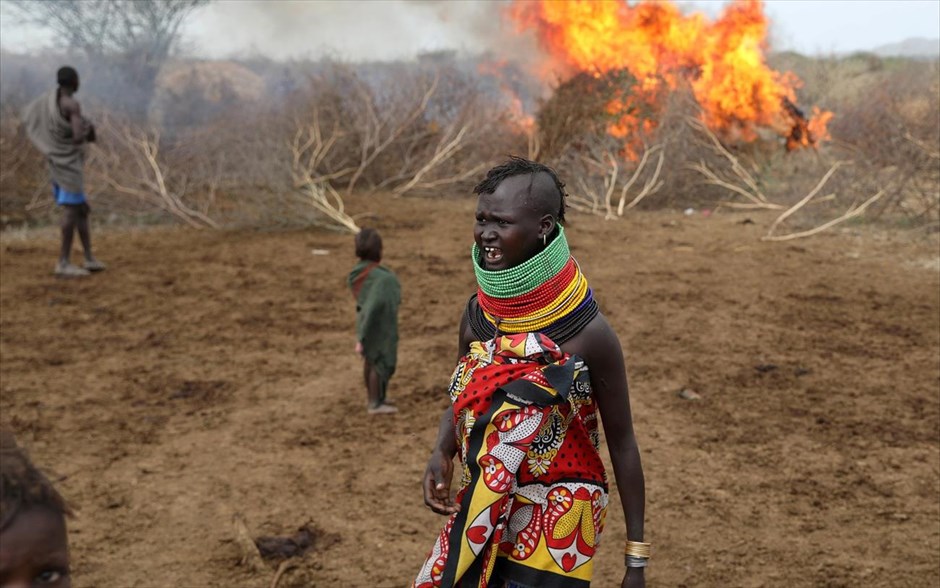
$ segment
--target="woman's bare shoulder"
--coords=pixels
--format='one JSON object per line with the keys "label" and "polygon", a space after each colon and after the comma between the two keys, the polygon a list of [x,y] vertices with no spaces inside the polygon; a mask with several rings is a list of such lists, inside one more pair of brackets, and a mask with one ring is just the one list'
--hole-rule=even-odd
{"label": "woman's bare shoulder", "polygon": [[562,346],[562,350],[567,353],[581,357],[589,366],[614,355],[619,357],[622,362],[622,352],[618,337],[604,315],[599,312],[581,331]]}

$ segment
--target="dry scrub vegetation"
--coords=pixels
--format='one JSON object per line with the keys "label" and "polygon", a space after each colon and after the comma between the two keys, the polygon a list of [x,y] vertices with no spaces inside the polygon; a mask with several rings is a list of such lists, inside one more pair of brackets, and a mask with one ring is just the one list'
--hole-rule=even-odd
{"label": "dry scrub vegetation", "polygon": [[644,111],[642,104],[634,115],[653,124],[632,157],[622,157],[622,143],[608,136],[604,104],[615,98],[631,80],[618,71],[599,78],[582,74],[565,82],[543,106],[538,117],[542,158],[555,164],[571,181],[572,206],[609,217],[621,216],[632,208],[688,207],[779,210],[776,220],[767,229],[765,240],[785,240],[811,235],[861,215],[911,226],[937,227],[940,202],[940,69],[937,61],[914,61],[858,55],[840,59],[811,59],[793,54],[776,56],[776,69],[794,71],[804,82],[801,99],[836,113],[830,127],[832,138],[815,148],[786,152],[783,138],[769,130],[753,142],[742,142],[716,136],[699,122],[699,108],[686,87],[659,98],[655,108]]}
{"label": "dry scrub vegetation", "polygon": [[[688,207],[778,210],[779,216],[766,230],[766,239],[795,239],[860,216],[910,226],[937,226],[940,213],[940,68],[938,62],[879,58],[865,54],[824,60],[783,53],[772,57],[774,68],[794,71],[804,82],[800,99],[836,113],[830,127],[832,140],[812,149],[787,153],[779,136],[771,131],[748,144],[716,136],[697,121],[698,109],[689,92],[680,88],[638,115],[655,121],[629,157],[620,141],[608,136],[604,104],[612,97],[629,91],[634,80],[622,71],[599,77],[582,74],[563,83],[537,105],[534,127],[520,119],[502,79],[480,68],[479,61],[446,53],[426,55],[413,62],[352,64],[329,61],[283,64],[262,60],[238,62],[171,62],[160,78],[147,120],[135,119],[108,105],[113,88],[95,88],[94,68],[83,79],[84,98],[99,127],[99,144],[88,151],[87,182],[97,208],[114,221],[159,222],[169,218],[194,227],[320,225],[356,231],[357,221],[344,212],[343,196],[356,192],[428,197],[466,193],[487,167],[510,152],[531,156],[556,167],[569,184],[571,207],[615,219],[637,208]],[[53,209],[40,156],[28,145],[17,114],[27,97],[45,89],[24,70],[37,65],[25,57],[3,54],[7,71],[0,118],[0,203],[4,225],[48,222]]]}

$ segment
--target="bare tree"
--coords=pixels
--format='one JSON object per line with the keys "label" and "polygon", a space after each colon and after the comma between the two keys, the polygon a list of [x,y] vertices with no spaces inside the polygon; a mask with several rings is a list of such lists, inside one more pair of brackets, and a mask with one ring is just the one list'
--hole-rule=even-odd
{"label": "bare tree", "polygon": [[52,30],[69,47],[83,51],[92,62],[114,65],[129,88],[134,88],[137,92],[123,92],[111,99],[123,99],[123,109],[136,118],[143,118],[148,111],[157,76],[178,37],[181,24],[196,9],[207,4],[209,0],[11,0],[11,5],[17,9],[24,21]]}

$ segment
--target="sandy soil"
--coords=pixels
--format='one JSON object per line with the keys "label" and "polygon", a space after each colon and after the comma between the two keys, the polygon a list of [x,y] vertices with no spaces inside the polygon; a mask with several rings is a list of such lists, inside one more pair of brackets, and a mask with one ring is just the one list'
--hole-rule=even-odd
{"label": "sandy soil", "polygon": [[[350,202],[353,212],[382,211],[369,222],[385,234],[387,261],[403,282],[400,365],[390,392],[403,412],[395,417],[367,417],[353,335],[354,307],[343,280],[354,262],[350,237],[328,232],[205,232],[168,228],[96,234],[99,252],[111,269],[88,280],[60,281],[50,275],[56,248],[54,232],[4,237],[0,260],[2,417],[78,510],[70,527],[76,587],[267,587],[275,568],[251,572],[240,561],[232,517],[241,513],[253,535],[291,534],[306,523],[317,531],[315,549],[282,576],[279,586],[404,587],[415,574],[443,520],[422,506],[420,480],[455,357],[457,318],[473,284],[468,258],[472,201],[376,200]],[[765,218],[743,225],[744,215],[685,216],[675,213],[641,213],[619,222],[575,215],[569,233],[573,248],[626,350],[636,424],[648,482],[647,537],[655,544],[649,586],[940,586],[940,266],[937,237],[888,236],[859,227],[785,245],[759,241]],[[614,492],[594,586],[616,586],[622,574],[623,515]],[[682,400],[676,393],[687,387],[702,400]]]}

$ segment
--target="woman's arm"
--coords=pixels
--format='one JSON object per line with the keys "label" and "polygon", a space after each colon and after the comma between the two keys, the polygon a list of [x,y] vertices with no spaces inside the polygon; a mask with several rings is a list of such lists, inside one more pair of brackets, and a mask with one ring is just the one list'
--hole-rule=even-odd
{"label": "woman's arm", "polygon": [[[645,484],[640,455],[633,427],[626,375],[620,342],[602,314],[598,316],[577,338],[577,351],[588,365],[592,387],[601,417],[619,494],[626,518],[627,536],[630,541],[642,542],[644,538]],[[629,568],[623,586],[639,587],[644,585],[643,568]]]}
{"label": "woman's arm", "polygon": [[426,468],[423,482],[424,502],[432,510],[438,514],[449,515],[459,511],[460,507],[451,496],[450,489],[453,472],[453,459],[457,452],[456,440],[454,433],[452,411],[449,407],[444,410],[440,421],[437,439]]}
{"label": "woman's arm", "polygon": [[[440,419],[437,437],[424,475],[423,486],[425,504],[435,512],[446,515],[459,511],[459,505],[455,503],[450,495],[450,488],[453,470],[453,460],[457,453],[457,445],[454,429],[452,409],[448,406],[443,412]],[[472,338],[466,313],[462,315],[458,344],[458,361],[469,351],[470,339]]]}

